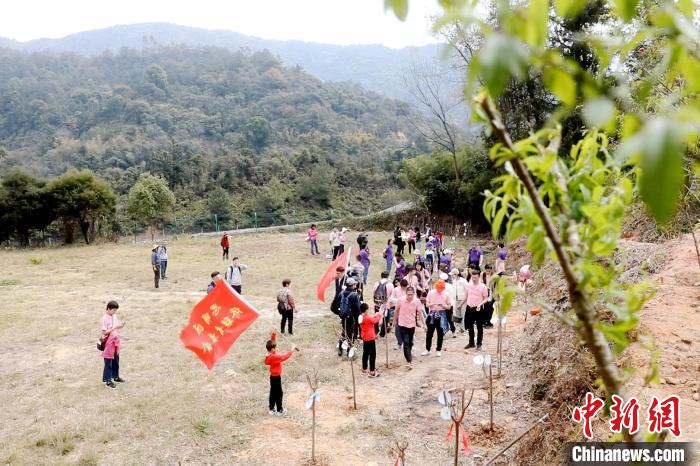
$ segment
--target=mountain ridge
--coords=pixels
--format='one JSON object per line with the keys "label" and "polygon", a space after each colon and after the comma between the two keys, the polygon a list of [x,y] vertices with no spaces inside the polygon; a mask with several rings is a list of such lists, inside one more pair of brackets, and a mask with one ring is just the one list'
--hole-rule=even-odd
{"label": "mountain ridge", "polygon": [[411,101],[410,95],[404,87],[402,75],[410,62],[437,62],[441,54],[442,44],[432,44],[396,49],[377,44],[336,45],[294,40],[287,41],[264,39],[222,29],[212,30],[161,22],[150,22],[115,26],[76,33],[57,39],[44,38],[27,41],[18,41],[0,37],[0,46],[27,52],[46,52],[57,53],[68,52],[86,56],[96,56],[108,51],[115,52],[124,47],[140,49],[156,46],[178,45],[193,46],[219,46],[233,51],[243,48],[254,50],[266,49],[278,56],[288,66],[300,66],[309,73],[325,81],[351,81],[356,82],[371,90],[387,96]]}

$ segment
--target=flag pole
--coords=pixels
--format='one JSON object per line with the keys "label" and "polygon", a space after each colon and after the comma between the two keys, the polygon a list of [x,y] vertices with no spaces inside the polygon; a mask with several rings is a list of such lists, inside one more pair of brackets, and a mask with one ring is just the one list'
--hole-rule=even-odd
{"label": "flag pole", "polygon": [[285,337],[285,335],[279,332],[278,332],[271,327],[272,331],[277,335],[281,337],[285,340],[285,342],[290,344],[290,345],[294,346],[296,351],[300,351],[300,349],[292,342]]}

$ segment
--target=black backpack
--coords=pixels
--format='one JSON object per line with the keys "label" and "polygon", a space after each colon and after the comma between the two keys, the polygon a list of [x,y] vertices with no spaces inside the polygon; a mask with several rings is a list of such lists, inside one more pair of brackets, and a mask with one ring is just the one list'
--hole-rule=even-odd
{"label": "black backpack", "polygon": [[380,283],[374,292],[373,298],[375,306],[380,306],[387,302],[387,283]]}
{"label": "black backpack", "polygon": [[349,300],[350,295],[354,292],[345,291],[340,294],[339,309],[338,307],[339,313],[340,318],[347,318],[350,316],[351,312]]}

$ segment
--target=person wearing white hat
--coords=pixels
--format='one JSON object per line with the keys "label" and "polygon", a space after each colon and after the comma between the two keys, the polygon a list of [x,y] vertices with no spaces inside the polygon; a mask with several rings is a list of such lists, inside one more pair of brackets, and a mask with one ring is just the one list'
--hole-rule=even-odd
{"label": "person wearing white hat", "polygon": [[160,260],[158,252],[159,247],[156,243],[152,248],[151,259],[151,263],[154,274],[154,280],[155,288],[159,288],[160,272]]}

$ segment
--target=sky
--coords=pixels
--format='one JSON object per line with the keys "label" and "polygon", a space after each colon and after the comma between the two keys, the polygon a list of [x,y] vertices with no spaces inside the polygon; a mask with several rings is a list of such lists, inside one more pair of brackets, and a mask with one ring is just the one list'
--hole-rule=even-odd
{"label": "sky", "polygon": [[149,22],[165,22],[208,29],[224,29],[267,39],[294,40],[346,45],[353,44],[380,44],[395,48],[436,42],[429,32],[428,17],[438,12],[437,0],[411,0],[408,19],[401,23],[392,13],[384,10],[384,0],[198,0],[194,1],[150,0],[21,0],[4,2],[0,19],[0,36],[21,41],[43,38],[59,38],[73,33],[116,25]]}

